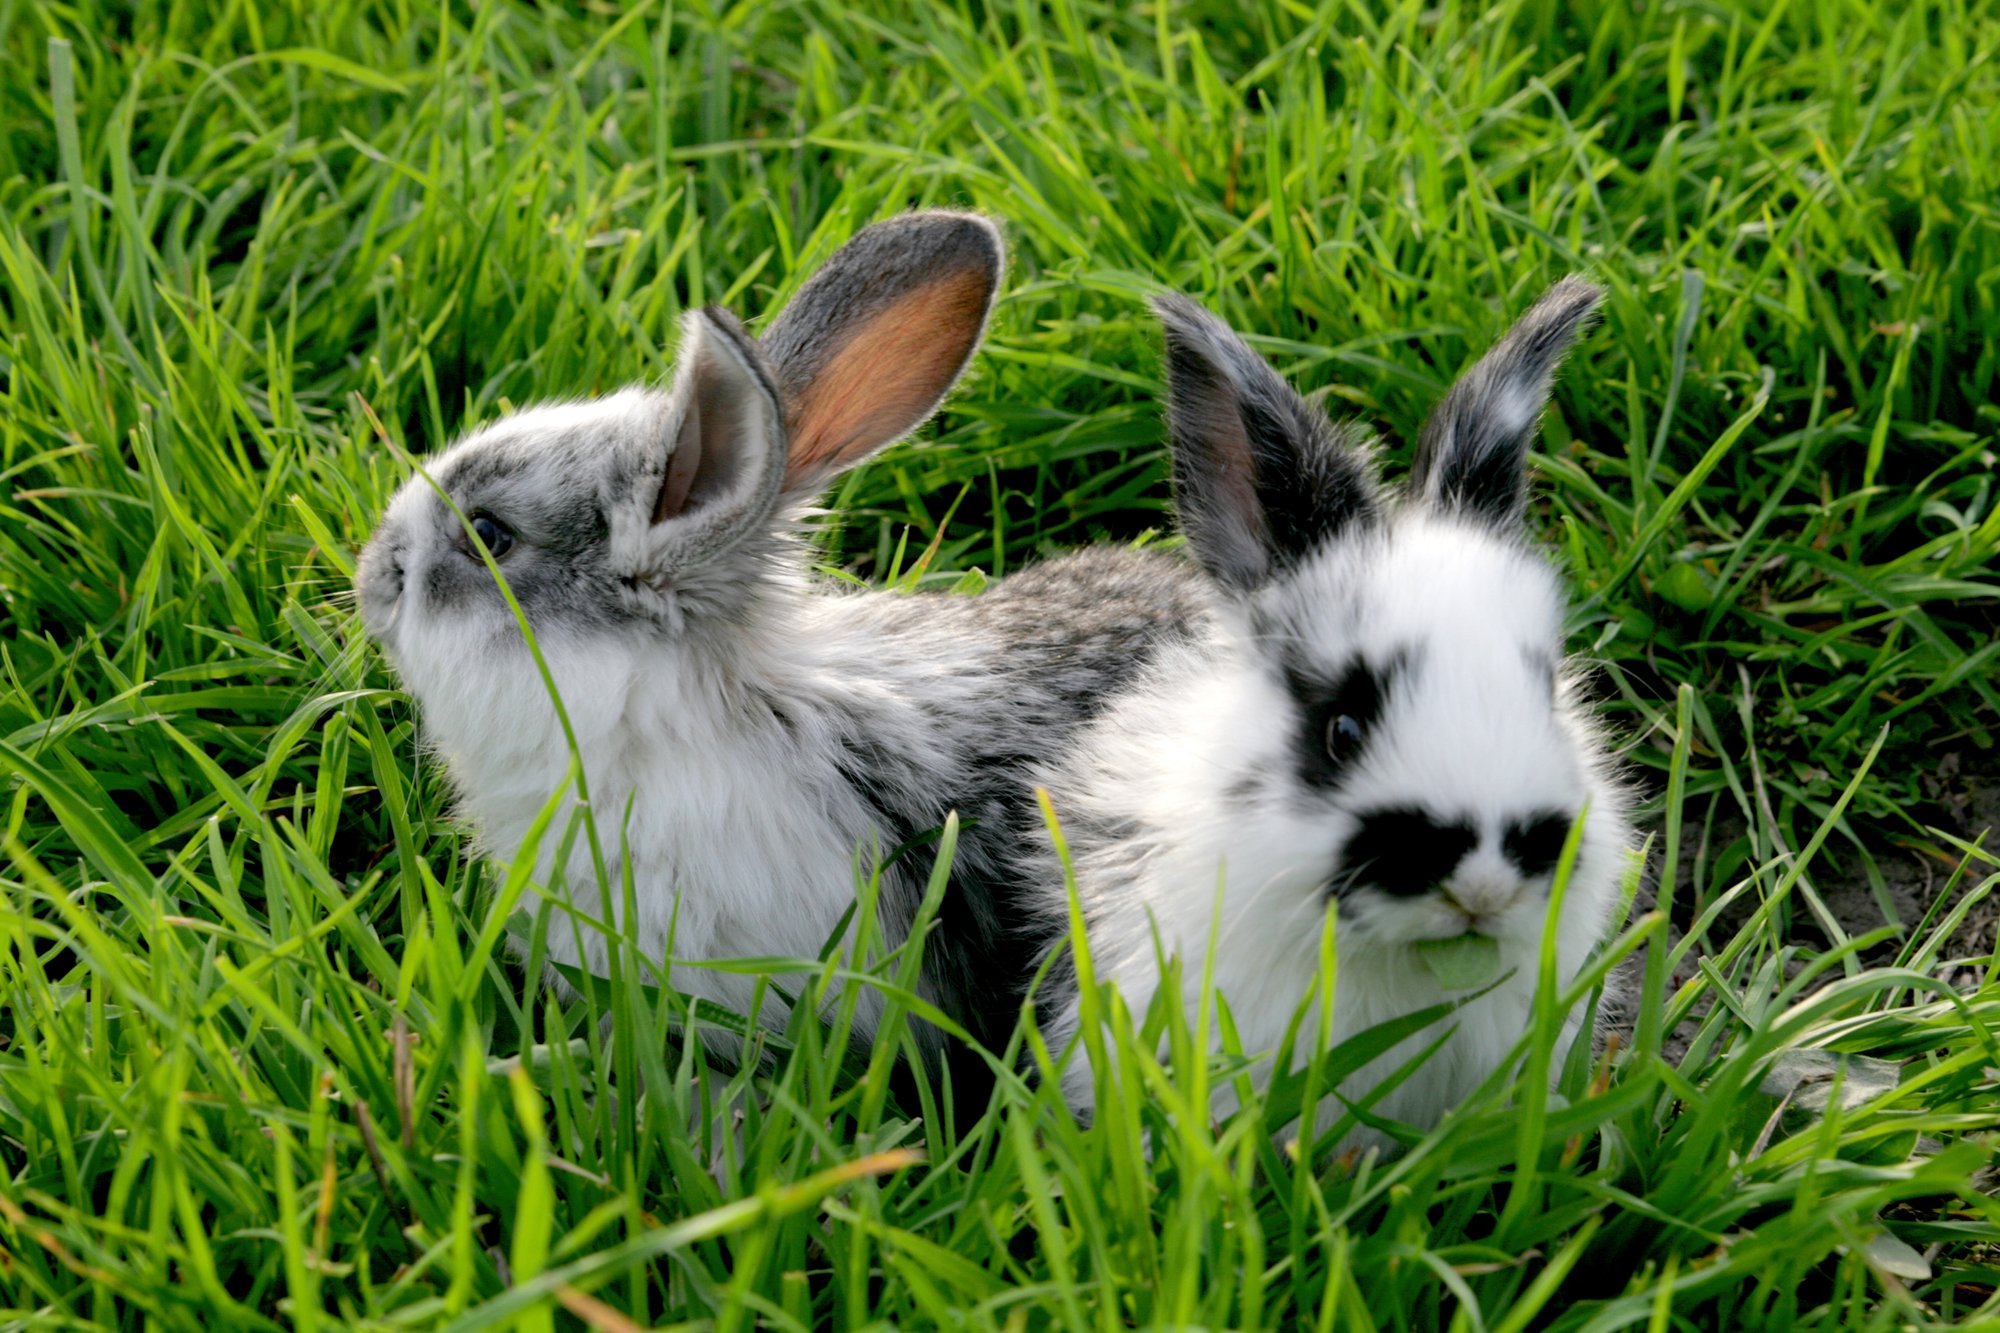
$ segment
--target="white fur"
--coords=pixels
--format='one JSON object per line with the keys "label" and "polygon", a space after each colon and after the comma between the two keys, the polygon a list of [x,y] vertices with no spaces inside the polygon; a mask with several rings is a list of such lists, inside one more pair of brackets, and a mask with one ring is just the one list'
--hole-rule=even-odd
{"label": "white fur", "polygon": [[1547,402],[1547,386],[1541,383],[1516,381],[1502,384],[1493,399],[1492,434],[1497,437],[1519,436],[1535,426]]}
{"label": "white fur", "polygon": [[[729,705],[751,680],[795,702],[800,728],[813,730],[820,696],[845,677],[856,638],[839,625],[847,599],[823,599],[765,613],[734,642],[739,656],[713,659],[699,645],[649,634],[537,637],[582,754],[596,825],[614,889],[627,860],[636,886],[636,920],[617,921],[619,903],[601,904],[588,844],[580,831],[558,876],[556,854],[577,799],[572,794],[542,843],[540,882],[563,884],[574,905],[637,939],[641,958],[664,964],[671,927],[675,959],[704,960],[751,956],[815,957],[856,895],[855,856],[880,840],[865,809],[839,774],[811,757],[833,747],[787,744],[782,730],[740,724]],[[571,767],[570,747],[546,690],[519,639],[467,654],[467,641],[486,617],[402,612],[386,648],[411,693],[423,701],[426,744],[445,761],[460,790],[462,811],[491,855],[511,856]],[[610,942],[601,930],[558,909],[549,921],[548,946],[553,960],[604,976]],[[682,965],[670,973],[675,988],[747,1013],[755,978]],[[880,1004],[873,991],[864,993],[858,1021],[869,1032]],[[780,1021],[783,1005],[772,1002],[764,1018]],[[410,569],[410,585],[421,587],[421,563]],[[457,558],[435,550],[413,560]]]}

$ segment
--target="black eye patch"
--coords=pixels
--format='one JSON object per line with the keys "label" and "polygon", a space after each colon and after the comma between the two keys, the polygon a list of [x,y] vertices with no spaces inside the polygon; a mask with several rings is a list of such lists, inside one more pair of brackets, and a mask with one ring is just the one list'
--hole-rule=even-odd
{"label": "black eye patch", "polygon": [[1299,728],[1294,747],[1298,774],[1309,787],[1322,790],[1335,788],[1368,743],[1398,677],[1410,668],[1407,655],[1399,653],[1379,665],[1356,659],[1341,676],[1331,681],[1314,677],[1289,664],[1286,669],[1286,687],[1298,704]]}
{"label": "black eye patch", "polygon": [[1509,825],[1503,837],[1502,852],[1526,877],[1553,872],[1559,860],[1573,821],[1568,815],[1558,811],[1547,811]]}

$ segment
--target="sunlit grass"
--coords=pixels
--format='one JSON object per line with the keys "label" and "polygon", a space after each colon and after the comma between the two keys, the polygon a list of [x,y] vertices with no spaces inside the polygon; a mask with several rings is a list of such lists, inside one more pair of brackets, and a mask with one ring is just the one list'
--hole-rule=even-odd
{"label": "sunlit grass", "polygon": [[[1951,819],[1962,774],[2000,783],[2000,517],[1995,471],[2000,315],[2000,16],[1964,4],[1032,5],[412,9],[391,4],[106,7],[0,4],[0,792],[0,1323],[53,1328],[840,1326],[1891,1329],[2000,1318],[2000,1213],[1992,1187],[2000,981],[1990,951],[1998,859]],[[989,1107],[894,1087],[892,1054],[848,1042],[853,976],[815,959],[773,972],[761,1004],[833,1013],[759,1039],[762,1065],[714,1063],[672,1034],[696,1015],[629,944],[564,993],[518,962],[572,920],[522,873],[475,862],[347,595],[354,551],[415,454],[514,404],[665,373],[676,314],[699,301],[768,313],[859,225],[918,203],[980,208],[1005,221],[1013,263],[987,349],[935,428],[842,485],[823,547],[830,569],[939,590],[1088,541],[1166,538],[1151,292],[1187,289],[1242,327],[1297,385],[1382,428],[1398,460],[1442,386],[1556,275],[1584,268],[1610,289],[1605,320],[1564,372],[1540,455],[1536,530],[1563,555],[1577,591],[1572,646],[1602,664],[1606,713],[1648,798],[1655,880],[1626,923],[1639,1016],[1613,1053],[1568,1061],[1548,1098],[1497,1084],[1390,1162],[1287,1149],[1303,1077],[1218,1125],[1196,1110],[1241,1061],[1202,1066],[1184,1018],[1093,996],[1122,1055],[1097,1124],[1079,1127],[1045,1080],[1003,1077]],[[1784,1103],[1801,1050],[1872,1057],[1847,1069],[1823,1116]],[[1872,931],[1830,901],[1831,882],[1863,883],[1904,928]],[[907,1017],[911,956],[874,950],[893,1025]],[[1005,1058],[1033,1071],[1065,1058],[1026,1024]],[[1912,856],[1936,869],[1914,910],[1899,896]],[[1554,998],[1523,1058],[1552,1061]],[[1323,1088],[1358,1051],[1332,1051],[1306,1075]]]}

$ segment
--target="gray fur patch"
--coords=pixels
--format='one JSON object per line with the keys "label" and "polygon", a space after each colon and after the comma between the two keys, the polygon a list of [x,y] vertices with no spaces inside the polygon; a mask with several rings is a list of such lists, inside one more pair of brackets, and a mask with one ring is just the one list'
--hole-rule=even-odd
{"label": "gray fur patch", "polygon": [[[1004,1043],[1034,965],[1051,941],[1049,918],[1034,905],[1047,835],[1033,793],[1035,774],[1141,672],[1163,646],[1201,633],[1211,613],[1202,580],[1186,562],[1165,555],[1099,547],[1029,567],[976,597],[857,595],[842,601],[849,631],[842,640],[868,646],[870,678],[900,681],[895,698],[856,697],[839,720],[852,763],[847,775],[899,841],[918,841],[955,809],[963,824],[949,892],[925,956],[926,980],[937,1000],[989,1044]],[[903,919],[913,912],[922,882],[914,868],[893,880]]]}

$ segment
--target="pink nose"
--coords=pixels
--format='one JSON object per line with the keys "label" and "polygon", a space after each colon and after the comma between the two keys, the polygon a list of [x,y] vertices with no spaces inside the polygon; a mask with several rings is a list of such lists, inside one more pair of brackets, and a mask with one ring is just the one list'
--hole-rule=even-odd
{"label": "pink nose", "polygon": [[1445,886],[1444,891],[1448,899],[1461,910],[1475,917],[1491,916],[1504,911],[1516,901],[1523,886],[1517,877],[1463,870]]}

